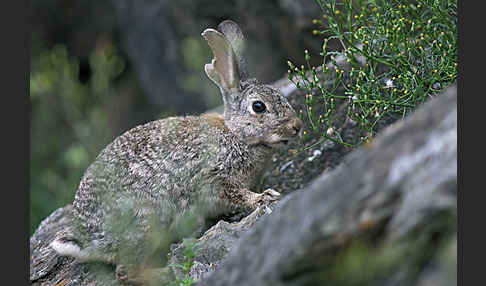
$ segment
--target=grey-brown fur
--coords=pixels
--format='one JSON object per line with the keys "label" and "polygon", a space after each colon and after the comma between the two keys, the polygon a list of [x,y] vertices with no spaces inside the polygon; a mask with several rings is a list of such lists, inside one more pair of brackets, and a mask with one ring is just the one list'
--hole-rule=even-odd
{"label": "grey-brown fur", "polygon": [[[242,56],[244,44],[242,32],[234,22],[224,21],[218,26],[223,33],[209,28],[202,33],[213,51],[214,60],[204,68],[208,75],[220,88],[224,101],[224,115],[208,114],[198,116],[172,117],[155,121],[135,127],[117,138],[102,151],[83,176],[73,203],[73,214],[76,224],[60,232],[52,247],[61,254],[73,256],[83,261],[99,261],[132,267],[144,267],[150,251],[149,238],[176,231],[179,220],[192,215],[196,218],[195,231],[204,226],[206,220],[227,214],[252,211],[263,201],[275,199],[279,195],[271,189],[259,194],[255,188],[265,164],[275,147],[297,135],[301,123],[292,107],[278,91],[253,79],[246,79],[244,63]],[[251,106],[257,100],[263,102],[266,107],[266,112],[256,113]],[[237,54],[232,50],[234,44]]]}

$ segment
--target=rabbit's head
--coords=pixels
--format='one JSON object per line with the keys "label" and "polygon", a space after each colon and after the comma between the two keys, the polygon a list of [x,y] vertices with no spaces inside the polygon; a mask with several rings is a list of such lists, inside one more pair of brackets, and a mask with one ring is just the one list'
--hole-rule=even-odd
{"label": "rabbit's head", "polygon": [[279,143],[285,143],[290,139],[298,134],[301,128],[302,124],[295,111],[284,96],[276,89],[268,85],[263,84],[254,78],[249,79],[243,54],[244,48],[244,37],[238,25],[232,21],[226,19],[218,27],[221,32],[214,29],[206,29],[202,34],[212,50],[214,56],[211,64],[205,64],[205,71],[208,76],[220,89],[223,99],[225,124],[235,135],[248,144],[253,145],[260,144],[269,147],[275,146]]}

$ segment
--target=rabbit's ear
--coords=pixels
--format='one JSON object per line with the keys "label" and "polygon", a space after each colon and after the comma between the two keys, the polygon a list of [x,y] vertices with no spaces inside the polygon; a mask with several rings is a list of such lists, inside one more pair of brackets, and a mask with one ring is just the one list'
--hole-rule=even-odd
{"label": "rabbit's ear", "polygon": [[225,35],[213,29],[206,29],[202,34],[208,43],[214,55],[212,62],[205,65],[205,71],[209,78],[219,86],[223,94],[223,98],[226,102],[225,94],[231,94],[239,91],[239,77],[236,56],[232,48],[231,44],[225,36]]}
{"label": "rabbit's ear", "polygon": [[248,74],[246,62],[244,54],[246,46],[245,45],[245,39],[241,29],[234,21],[229,20],[225,20],[218,25],[218,29],[223,33],[230,43],[235,54],[237,59],[239,75],[241,81],[248,79]]}

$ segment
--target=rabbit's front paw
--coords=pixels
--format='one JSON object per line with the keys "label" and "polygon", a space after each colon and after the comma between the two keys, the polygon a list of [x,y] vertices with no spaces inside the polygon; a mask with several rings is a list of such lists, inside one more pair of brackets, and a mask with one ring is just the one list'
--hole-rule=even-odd
{"label": "rabbit's front paw", "polygon": [[262,193],[260,194],[259,203],[263,204],[268,203],[275,201],[277,201],[281,196],[281,194],[273,189],[267,189]]}
{"label": "rabbit's front paw", "polygon": [[119,264],[121,265],[117,265],[116,269],[115,274],[118,280],[123,281],[129,280],[128,279],[128,273],[127,268],[123,265]]}

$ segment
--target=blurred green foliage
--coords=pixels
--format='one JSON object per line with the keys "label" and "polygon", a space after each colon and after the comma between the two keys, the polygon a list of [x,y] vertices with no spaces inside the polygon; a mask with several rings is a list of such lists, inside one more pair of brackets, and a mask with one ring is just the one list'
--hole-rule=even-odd
{"label": "blurred green foliage", "polygon": [[202,37],[185,37],[181,43],[181,52],[183,63],[185,70],[182,87],[185,90],[201,94],[205,99],[207,106],[212,107],[218,106],[223,104],[219,90],[216,85],[211,82],[207,77],[204,71],[204,65],[211,59],[212,55],[208,45]]}
{"label": "blurred green foliage", "polygon": [[[299,66],[289,61],[289,78],[295,85],[306,93],[305,110],[300,112],[301,119],[310,126],[310,133],[316,134],[322,138],[317,144],[329,140],[351,147],[356,147],[371,140],[376,134],[376,127],[381,120],[404,117],[429,98],[437,95],[456,80],[458,59],[457,52],[457,0],[444,1],[426,0],[411,1],[407,0],[381,1],[371,0],[316,0],[322,11],[324,21],[314,18],[313,23],[321,26],[312,33],[324,36],[322,50],[319,54],[322,58],[322,66],[311,66],[309,51],[305,50],[305,63]],[[336,116],[340,103],[347,103],[346,119],[357,126],[356,138],[343,139],[336,121]],[[338,51],[331,51],[328,46],[328,41],[338,41],[342,48]],[[347,65],[337,63],[339,58],[346,61]],[[336,90],[344,90],[344,96],[337,93]],[[303,142],[307,143],[304,131]]]}
{"label": "blurred green foliage", "polygon": [[30,86],[31,116],[30,190],[30,233],[32,234],[40,222],[54,210],[71,202],[83,173],[89,164],[99,152],[114,136],[110,123],[108,104],[117,98],[112,83],[125,70],[125,62],[115,47],[109,42],[105,41],[97,44],[89,59],[91,73],[88,81],[83,83],[80,79],[80,65],[78,59],[69,56],[67,48],[62,45],[57,45],[36,55],[31,61]]}

